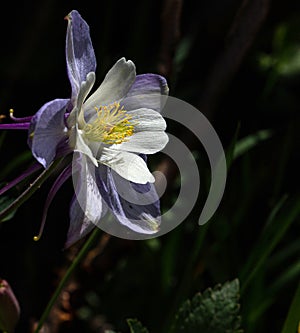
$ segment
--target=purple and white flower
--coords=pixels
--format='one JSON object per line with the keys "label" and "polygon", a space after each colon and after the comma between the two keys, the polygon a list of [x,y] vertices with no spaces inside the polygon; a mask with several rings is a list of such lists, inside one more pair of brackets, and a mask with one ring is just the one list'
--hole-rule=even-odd
{"label": "purple and white flower", "polygon": [[[73,161],[61,173],[49,193],[43,218],[45,220],[48,208],[54,196],[63,183],[73,175],[75,192],[70,209],[70,224],[66,246],[69,246],[88,233],[96,225],[101,227],[101,219],[109,209],[120,223],[137,233],[150,234],[158,232],[160,221],[159,199],[153,186],[154,178],[146,165],[146,155],[155,153],[163,149],[169,140],[165,132],[166,124],[160,113],[161,107],[161,95],[168,95],[168,87],[165,78],[155,74],[136,75],[135,64],[122,58],[111,68],[98,88],[91,94],[95,81],[96,61],[88,26],[77,11],[73,10],[66,18],[68,22],[66,41],[66,55],[67,69],[72,91],[70,99],[56,99],[44,104],[34,116],[20,119],[10,116],[15,123],[7,124],[0,124],[0,129],[29,129],[28,143],[35,158],[46,169],[58,158],[73,154]],[[149,199],[147,204],[138,204],[135,197],[142,193]],[[118,188],[125,188],[129,184],[135,190],[122,196]]]}

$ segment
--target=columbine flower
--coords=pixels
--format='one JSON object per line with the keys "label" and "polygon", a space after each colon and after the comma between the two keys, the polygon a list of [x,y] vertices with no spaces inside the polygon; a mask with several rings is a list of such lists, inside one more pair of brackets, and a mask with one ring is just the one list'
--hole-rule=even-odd
{"label": "columbine flower", "polygon": [[[96,62],[88,26],[77,11],[73,10],[67,17],[68,23],[66,41],[66,53],[67,69],[72,90],[71,99],[56,99],[47,103],[32,117],[17,119],[11,114],[14,124],[0,124],[0,128],[29,129],[28,143],[35,159],[46,168],[56,159],[73,153],[73,163],[62,172],[51,189],[45,207],[43,218],[44,222],[49,204],[60,187],[75,172],[74,182],[75,194],[70,209],[70,226],[68,234],[67,247],[88,233],[95,225],[101,226],[101,219],[109,208],[119,222],[137,233],[151,234],[157,232],[160,222],[159,199],[152,184],[155,179],[148,169],[146,163],[146,154],[153,154],[163,149],[168,140],[165,130],[166,124],[160,113],[161,103],[160,96],[168,93],[167,83],[163,77],[153,74],[136,75],[135,66],[132,61],[126,61],[124,57],[115,63],[100,86],[94,93],[90,94],[95,82]],[[144,203],[137,202],[140,193],[147,199]],[[132,188],[124,196],[126,186]]]}

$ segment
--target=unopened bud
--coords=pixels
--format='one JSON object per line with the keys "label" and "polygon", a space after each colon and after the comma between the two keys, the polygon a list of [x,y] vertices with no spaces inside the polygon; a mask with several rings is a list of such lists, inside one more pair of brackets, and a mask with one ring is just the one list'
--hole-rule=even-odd
{"label": "unopened bud", "polygon": [[20,309],[19,304],[10,286],[6,280],[0,279],[0,330],[5,332],[10,333],[14,332],[15,327],[19,319],[20,313]]}

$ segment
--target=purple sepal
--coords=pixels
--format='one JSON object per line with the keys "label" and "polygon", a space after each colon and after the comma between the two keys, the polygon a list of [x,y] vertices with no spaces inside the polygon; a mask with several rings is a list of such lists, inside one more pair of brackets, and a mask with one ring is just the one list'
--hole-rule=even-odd
{"label": "purple sepal", "polygon": [[165,96],[163,100],[161,95],[167,95],[169,90],[167,83],[165,78],[159,75],[155,74],[144,74],[140,75],[136,75],[136,79],[131,88],[121,103],[126,111],[142,108],[148,108],[160,112],[165,99]]}
{"label": "purple sepal", "polygon": [[72,89],[72,102],[77,97],[81,83],[86,80],[87,74],[91,72],[95,72],[96,68],[96,60],[90,36],[89,27],[85,20],[83,20],[80,14],[75,10],[74,10],[67,16],[68,22],[66,41],[66,57],[68,74]]}
{"label": "purple sepal", "polygon": [[69,247],[84,237],[95,228],[95,224],[93,223],[86,217],[77,200],[76,195],[74,195],[70,206],[70,224],[69,229],[67,235],[67,239],[64,248],[68,248]]}
{"label": "purple sepal", "polygon": [[[120,176],[111,169],[103,165],[100,165],[96,174],[96,176],[98,187],[102,197],[114,215],[121,224],[138,233],[152,234],[158,231],[158,229],[153,229],[153,225],[148,220],[155,220],[158,228],[160,221],[160,205],[159,198],[153,184],[138,184],[130,182]],[[148,219],[144,217],[150,217]]]}
{"label": "purple sepal", "polygon": [[64,116],[69,99],[57,99],[47,103],[41,107],[41,109],[33,116],[29,130],[28,143],[35,158],[46,168],[47,168],[54,159],[57,151],[57,147],[61,142],[66,140],[66,129],[64,120]]}

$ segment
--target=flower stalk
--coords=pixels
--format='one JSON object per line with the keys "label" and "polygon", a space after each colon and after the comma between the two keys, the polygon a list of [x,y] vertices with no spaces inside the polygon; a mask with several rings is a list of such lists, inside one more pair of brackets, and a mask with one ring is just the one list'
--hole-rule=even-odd
{"label": "flower stalk", "polygon": [[[35,329],[34,333],[39,333],[43,325],[47,319],[51,311],[63,289],[70,278],[72,274],[84,257],[86,256],[94,242],[98,237],[101,232],[100,228],[94,228],[94,229],[90,236],[84,244],[76,257],[72,262],[53,294],[44,311]],[[110,238],[107,238],[107,242],[108,240]]]}

